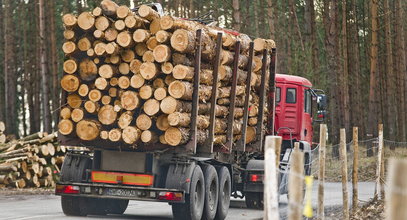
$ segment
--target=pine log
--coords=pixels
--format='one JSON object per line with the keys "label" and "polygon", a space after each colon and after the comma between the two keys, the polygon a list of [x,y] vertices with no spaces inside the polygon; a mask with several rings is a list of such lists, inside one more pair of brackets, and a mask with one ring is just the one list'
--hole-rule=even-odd
{"label": "pine log", "polygon": [[157,41],[155,36],[150,37],[147,41],[146,44],[146,45],[149,50],[154,50],[156,46],[157,47],[159,44],[159,42]]}
{"label": "pine log", "polygon": [[148,49],[145,43],[137,43],[135,49],[135,51],[138,56],[142,57],[144,53],[148,51]]}
{"label": "pine log", "polygon": [[136,15],[132,14],[127,16],[124,21],[127,28],[131,29],[140,28],[146,24],[150,23],[146,20]]}
{"label": "pine log", "polygon": [[[192,114],[188,113],[175,112],[168,115],[168,122],[170,126],[176,127],[180,126],[181,127],[190,127],[191,121],[191,115]],[[197,127],[200,129],[205,129],[209,127],[209,116],[199,115],[198,114],[197,121]]]}
{"label": "pine log", "polygon": [[193,59],[186,55],[188,54],[174,53],[173,52],[172,59],[172,64],[175,65],[182,64],[180,65],[190,66],[194,66],[194,59]]}
{"label": "pine log", "polygon": [[77,122],[78,122],[83,119],[84,115],[84,111],[82,109],[78,108],[77,108],[73,110],[71,114],[71,117],[72,121]]}
{"label": "pine log", "polygon": [[159,101],[163,100],[166,96],[167,98],[167,89],[165,88],[157,88],[156,90],[155,88],[154,94],[154,98]]}
{"label": "pine log", "polygon": [[104,140],[108,140],[109,136],[109,132],[107,131],[100,131],[100,138]]}
{"label": "pine log", "polygon": [[116,16],[117,9],[120,7],[114,2],[110,0],[103,0],[100,4],[101,9],[102,7],[103,14],[107,15],[108,16]]}
{"label": "pine log", "polygon": [[138,74],[140,71],[140,67],[142,63],[141,61],[137,59],[133,59],[130,63],[130,66],[129,67],[131,72],[135,74]]}
{"label": "pine log", "polygon": [[100,100],[102,96],[101,92],[99,91],[101,90],[95,89],[91,89],[93,90],[89,91],[88,97],[90,101],[96,102]]}
{"label": "pine log", "polygon": [[168,96],[161,101],[160,106],[161,111],[167,114],[170,114],[176,112],[190,112],[191,107],[191,103],[185,102],[183,102],[172,97],[173,96]]}
{"label": "pine log", "polygon": [[[116,55],[111,55],[109,58],[111,64],[118,64],[120,61],[120,56],[115,54]],[[116,68],[116,65],[115,66]]]}
{"label": "pine log", "polygon": [[145,5],[142,5],[138,10],[138,14],[142,17],[150,21],[152,21],[155,19],[161,18],[160,17],[157,11],[156,11],[149,6]]}
{"label": "pine log", "polygon": [[40,151],[39,151],[41,156],[45,157],[49,155],[49,153],[47,145],[41,145],[40,147]]}
{"label": "pine log", "polygon": [[60,122],[58,124],[58,131],[63,135],[67,135],[71,134],[74,128],[74,126],[71,120],[67,119],[62,119],[64,120],[60,120]]}
{"label": "pine log", "polygon": [[65,107],[61,109],[60,113],[60,117],[63,119],[69,119],[71,115],[71,109],[67,107]]}
{"label": "pine log", "polygon": [[95,7],[92,11],[92,15],[96,17],[101,16],[103,11],[102,10],[100,7]]}
{"label": "pine log", "polygon": [[126,27],[126,26],[123,20],[117,20],[113,23],[115,24],[113,25],[116,30],[121,31],[125,29]]}
{"label": "pine log", "polygon": [[[101,101],[103,105],[107,105],[111,103],[112,98],[110,96],[106,95],[104,97],[103,95]],[[85,104],[85,110],[86,108],[86,102]]]}
{"label": "pine log", "polygon": [[117,142],[121,140],[121,137],[122,133],[120,129],[113,129],[109,131],[109,140],[113,142]]}
{"label": "pine log", "polygon": [[129,15],[130,13],[131,15],[131,13],[130,9],[126,6],[124,5],[119,6],[116,10],[116,12],[117,18],[122,19],[123,19]]}
{"label": "pine log", "polygon": [[61,80],[61,86],[65,91],[69,92],[73,92],[77,90],[79,86],[79,80],[76,76],[72,75],[65,75]]}
{"label": "pine log", "polygon": [[63,33],[64,39],[69,41],[73,41],[75,37],[75,32],[72,30],[65,30]]}
{"label": "pine log", "polygon": [[150,117],[148,115],[144,114],[141,114],[137,117],[136,121],[136,125],[139,129],[144,131],[145,130],[151,129],[150,128],[152,124],[152,121]]}
{"label": "pine log", "polygon": [[135,55],[134,51],[130,49],[125,49],[127,50],[123,50],[120,55],[121,55],[122,60],[125,62],[129,63],[135,59]]}
{"label": "pine log", "polygon": [[248,125],[246,132],[246,144],[249,143],[253,142],[256,138],[256,131],[255,127],[249,126]]}
{"label": "pine log", "polygon": [[111,42],[105,45],[105,49],[106,53],[110,55],[114,55],[118,53],[119,52],[119,48],[118,44],[114,42]]}
{"label": "pine log", "polygon": [[151,34],[156,35],[157,32],[161,30],[160,23],[160,19],[158,18],[154,19],[153,19],[150,24],[149,29],[151,33]]}
{"label": "pine log", "polygon": [[[235,102],[235,106],[240,107],[244,107],[245,102],[244,104],[245,99],[244,96],[236,96]],[[229,106],[230,104],[230,100],[231,102],[230,98],[221,98],[217,100],[217,104],[220,105]],[[252,99],[249,99],[249,103],[251,100]]]}
{"label": "pine log", "polygon": [[167,75],[164,80],[165,84],[168,85],[169,85],[176,80],[172,75]]}
{"label": "pine log", "polygon": [[[86,52],[86,53],[88,57],[92,57],[95,56],[95,53],[93,48],[89,48]],[[98,64],[100,62],[98,58],[95,58],[94,60],[95,64]]]}
{"label": "pine log", "polygon": [[162,78],[158,78],[154,80],[153,83],[153,87],[157,89],[158,88],[163,88],[165,87],[165,83],[163,79]]}
{"label": "pine log", "polygon": [[170,41],[172,48],[173,48],[177,51],[181,52],[182,53],[190,53],[194,51],[195,47],[195,37],[193,33],[187,30],[181,29],[177,29],[173,34],[171,37]]}
{"label": "pine log", "polygon": [[77,22],[79,27],[84,30],[88,30],[94,27],[95,21],[95,19],[93,15],[89,12],[82,12],[78,17]]}
{"label": "pine log", "polygon": [[163,144],[167,145],[168,144],[165,140],[165,135],[160,135],[159,137],[159,141],[162,145]]}
{"label": "pine log", "polygon": [[166,45],[159,45],[154,48],[153,53],[154,58],[157,62],[161,63],[169,61],[171,57],[171,52],[170,48]]}
{"label": "pine log", "polygon": [[111,65],[107,64],[105,64],[100,67],[98,72],[101,77],[106,78],[107,78],[107,79],[112,77],[115,72],[117,72],[115,68]]}
{"label": "pine log", "polygon": [[115,41],[117,37],[118,33],[119,32],[115,29],[113,28],[109,28],[104,32],[105,38],[106,40],[110,42]]}
{"label": "pine log", "polygon": [[162,64],[161,65],[161,70],[164,74],[168,74],[167,75],[172,73],[173,69],[173,64],[170,62],[166,62]]}
{"label": "pine log", "polygon": [[[230,97],[231,93],[231,87],[220,87],[218,93],[219,91],[218,96],[220,98],[226,98]],[[236,89],[236,96],[239,96],[244,95],[245,91],[245,86],[237,86]]]}
{"label": "pine log", "polygon": [[26,161],[23,161],[19,163],[21,168],[20,169],[23,173],[27,173],[28,171],[28,166]]}
{"label": "pine log", "polygon": [[126,110],[132,111],[132,110],[136,109],[139,105],[139,97],[138,93],[137,93],[133,91],[126,91],[121,94],[121,101],[122,107]]}
{"label": "pine log", "polygon": [[64,43],[62,47],[63,51],[66,55],[70,55],[77,51],[77,47],[75,43],[71,41],[68,41]]}
{"label": "pine log", "polygon": [[77,69],[77,65],[76,61],[72,59],[69,59],[65,61],[63,65],[63,69],[65,73],[70,74],[71,74],[75,73]]}
{"label": "pine log", "polygon": [[[165,132],[164,136],[165,140],[169,145],[173,146],[177,146],[182,145],[187,143],[190,138],[190,131],[188,128],[184,128],[170,127]],[[202,143],[206,140],[208,136],[208,132],[203,132],[205,131],[198,130],[197,135],[197,142],[201,144]]]}
{"label": "pine log", "polygon": [[118,92],[117,88],[111,87],[113,88],[110,88],[108,92],[110,97],[114,97],[112,98],[117,97]]}
{"label": "pine log", "polygon": [[39,163],[35,162],[31,163],[28,167],[29,170],[33,171],[34,175],[35,174],[39,173],[40,169],[40,167]]}
{"label": "pine log", "polygon": [[[193,84],[188,82],[180,81],[176,80],[169,85],[168,89],[168,93],[173,97],[177,99],[192,100],[193,90]],[[211,86],[199,85],[199,100],[206,101],[210,99],[212,91],[212,87]]]}
{"label": "pine log", "polygon": [[141,131],[135,127],[131,126],[129,126],[124,129],[123,128],[122,134],[122,138],[125,143],[129,144],[133,144],[139,140],[140,139]]}
{"label": "pine log", "polygon": [[172,35],[171,33],[163,30],[159,30],[155,35],[158,42],[163,44],[169,42],[170,39]]}
{"label": "pine log", "polygon": [[150,38],[151,34],[150,32],[144,29],[137,29],[133,34],[133,39],[135,42],[139,43],[148,42],[146,41]]}
{"label": "pine log", "polygon": [[258,110],[258,105],[253,105],[255,104],[251,105],[250,104],[249,111],[249,117],[254,117],[258,115],[259,109]]}
{"label": "pine log", "polygon": [[121,76],[118,80],[118,86],[122,89],[127,89],[130,85],[130,79],[126,76]]}
{"label": "pine log", "polygon": [[[230,51],[226,50],[222,50],[221,55],[221,64],[224,65],[232,65],[234,61],[234,53]],[[249,58],[245,55],[240,54],[239,56],[238,63],[238,67],[242,69],[246,69],[248,62]]]}
{"label": "pine log", "polygon": [[62,18],[63,23],[65,26],[65,27],[69,28],[75,26],[77,23],[77,19],[75,15],[71,14],[65,14]]}
{"label": "pine log", "polygon": [[95,87],[100,90],[105,90],[107,88],[108,84],[107,80],[105,78],[99,77],[95,80]]}
{"label": "pine log", "polygon": [[[86,101],[84,105],[84,107],[87,112],[92,114],[98,112],[99,108],[99,104],[97,102],[91,101]],[[106,103],[106,105],[108,104],[110,103]],[[110,98],[109,95],[108,97]],[[103,104],[103,99],[102,102]]]}
{"label": "pine log", "polygon": [[257,52],[263,51],[265,49],[270,50],[276,47],[275,44],[275,42],[273,40],[267,39],[256,38],[254,41],[254,50]]}
{"label": "pine log", "polygon": [[156,76],[158,72],[158,68],[155,63],[149,62],[144,62],[140,67],[140,73],[143,78],[147,80],[151,80]]}
{"label": "pine log", "polygon": [[51,156],[54,156],[56,152],[55,150],[55,146],[51,143],[47,143],[48,151]]}
{"label": "pine log", "polygon": [[98,112],[98,120],[104,125],[109,125],[114,123],[117,117],[117,112],[115,112],[112,105],[103,105]]}
{"label": "pine log", "polygon": [[100,39],[105,38],[105,35],[103,31],[99,30],[95,30],[93,33],[93,35],[96,39]]}
{"label": "pine log", "polygon": [[8,172],[17,171],[18,169],[15,165],[11,164],[3,163],[4,164],[0,164],[0,172]]}
{"label": "pine log", "polygon": [[[177,79],[182,80],[193,81],[194,77],[194,68],[192,67],[187,66],[179,64],[173,68],[173,69],[172,73],[174,78]],[[208,85],[211,85],[213,81],[213,74],[212,70],[206,69],[201,69],[200,76],[200,83]],[[221,76],[220,79],[221,80],[222,80]]]}
{"label": "pine log", "polygon": [[89,88],[88,85],[84,84],[82,84],[79,86],[78,93],[79,95],[83,97],[86,97],[87,96],[89,92]]}
{"label": "pine log", "polygon": [[87,81],[91,81],[95,79],[97,77],[98,69],[96,65],[92,60],[86,58],[82,60],[79,65],[79,72],[81,79]]}
{"label": "pine log", "polygon": [[70,94],[69,96],[68,94],[67,101],[68,105],[73,108],[79,108],[81,105],[82,101],[80,97],[81,96],[79,96],[75,94]]}
{"label": "pine log", "polygon": [[129,126],[131,123],[133,119],[133,113],[131,111],[127,111],[123,113],[122,113],[119,118],[118,121],[118,126],[122,129],[123,129]]}
{"label": "pine log", "polygon": [[148,85],[145,85],[141,87],[139,91],[139,94],[142,99],[146,100],[151,98],[153,94],[153,89],[152,87]]}
{"label": "pine log", "polygon": [[154,99],[149,99],[144,103],[143,108],[144,111],[147,115],[152,116],[158,113],[160,109],[160,102]]}
{"label": "pine log", "polygon": [[143,62],[154,62],[155,60],[154,56],[153,51],[148,50],[148,51],[145,52],[142,57]]}
{"label": "pine log", "polygon": [[143,143],[156,143],[158,142],[158,138],[157,134],[149,130],[146,130],[141,133],[141,137],[140,138]]}
{"label": "pine log", "polygon": [[76,133],[78,137],[82,140],[86,141],[90,141],[95,139],[99,136],[100,128],[101,127],[99,122],[92,120],[83,120],[76,124]]}
{"label": "pine log", "polygon": [[124,48],[128,48],[132,46],[133,46],[134,43],[132,37],[129,32],[125,31],[123,31],[119,33],[116,39],[117,44]]}
{"label": "pine log", "polygon": [[92,45],[91,44],[90,40],[86,37],[81,38],[78,42],[77,45],[77,46],[80,51],[84,52],[90,49]]}
{"label": "pine log", "polygon": [[[95,43],[94,50],[95,54],[99,56],[103,56],[106,52],[106,47],[107,45],[105,43],[101,42],[96,44]],[[105,61],[106,63],[106,60]]]}
{"label": "pine log", "polygon": [[137,89],[142,87],[144,84],[145,80],[140,74],[136,74],[132,76],[130,80],[130,86]]}
{"label": "pine log", "polygon": [[158,115],[156,122],[156,126],[159,130],[163,131],[167,130],[170,126],[168,122],[168,115],[164,114],[163,114],[159,116]]}

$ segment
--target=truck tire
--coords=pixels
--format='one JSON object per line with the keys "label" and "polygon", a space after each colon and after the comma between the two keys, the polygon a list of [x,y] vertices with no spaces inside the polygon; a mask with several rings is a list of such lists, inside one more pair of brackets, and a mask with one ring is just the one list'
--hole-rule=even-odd
{"label": "truck tire", "polygon": [[128,206],[129,200],[115,199],[107,199],[106,204],[107,202],[107,213],[110,214],[119,214],[119,215],[123,214],[126,210]]}
{"label": "truck tire", "polygon": [[202,219],[205,220],[213,220],[215,217],[217,210],[218,202],[219,190],[219,186],[218,175],[216,169],[211,165],[204,164],[206,165],[202,165],[205,183],[205,199],[203,215]]}
{"label": "truck tire", "polygon": [[190,188],[190,192],[186,195],[184,204],[178,204],[174,203],[172,206],[172,210],[174,219],[191,220],[200,220],[202,216],[203,212],[205,197],[205,187],[204,178],[202,170],[199,166],[196,166],[191,177]]}
{"label": "truck tire", "polygon": [[264,204],[263,199],[263,193],[261,192],[247,192],[245,195],[245,201],[247,208],[254,209],[263,209]]}
{"label": "truck tire", "polygon": [[71,196],[62,196],[61,199],[61,203],[62,209],[64,214],[68,216],[86,216],[87,214],[87,212],[84,205],[84,198]]}
{"label": "truck tire", "polygon": [[217,220],[222,220],[226,218],[230,204],[231,190],[231,179],[229,170],[225,167],[223,166],[217,169],[218,174],[219,186],[219,190],[218,203],[217,210],[215,218]]}

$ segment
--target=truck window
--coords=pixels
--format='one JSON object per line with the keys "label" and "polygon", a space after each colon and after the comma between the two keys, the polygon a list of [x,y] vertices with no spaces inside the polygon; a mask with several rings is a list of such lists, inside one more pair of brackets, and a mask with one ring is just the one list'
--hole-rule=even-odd
{"label": "truck window", "polygon": [[287,88],[286,97],[286,103],[296,103],[296,89],[294,88]]}
{"label": "truck window", "polygon": [[281,100],[281,88],[279,87],[276,88],[275,98],[277,103],[279,103]]}
{"label": "truck window", "polygon": [[309,90],[305,90],[304,101],[304,109],[305,113],[313,114],[312,113],[312,100],[311,91],[308,89]]}

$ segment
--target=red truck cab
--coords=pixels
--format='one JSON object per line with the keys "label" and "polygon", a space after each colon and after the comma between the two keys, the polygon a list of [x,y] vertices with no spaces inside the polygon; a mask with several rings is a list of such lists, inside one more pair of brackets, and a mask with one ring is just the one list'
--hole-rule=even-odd
{"label": "red truck cab", "polygon": [[283,137],[283,140],[304,141],[311,144],[313,135],[312,118],[312,101],[313,97],[312,85],[310,81],[302,77],[282,74],[276,74],[276,87],[275,98],[276,102],[275,113],[275,130],[276,134]]}

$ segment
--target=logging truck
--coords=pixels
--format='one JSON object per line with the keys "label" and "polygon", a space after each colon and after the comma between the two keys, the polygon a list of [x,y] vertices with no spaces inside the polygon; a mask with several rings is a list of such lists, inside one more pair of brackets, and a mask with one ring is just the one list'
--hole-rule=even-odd
{"label": "logging truck", "polygon": [[[63,47],[66,58],[62,81],[61,108],[58,139],[63,146],[84,146],[88,150],[71,150],[66,156],[56,188],[56,194],[61,196],[62,209],[65,214],[75,216],[117,214],[125,213],[129,200],[166,202],[172,206],[174,219],[226,219],[231,197],[245,198],[248,208],[263,208],[264,140],[265,135],[279,135],[283,137],[280,159],[279,194],[287,194],[287,173],[291,150],[295,142],[300,142],[300,148],[305,154],[305,173],[310,174],[310,167],[312,144],[313,100],[316,100],[319,117],[324,117],[326,102],[323,92],[312,88],[312,84],[305,78],[275,73],[276,59],[276,48],[273,41],[262,39],[251,40],[247,35],[206,25],[201,22],[160,15],[161,6],[155,4],[138,7],[136,13],[125,6],[119,6],[109,0],[105,0],[91,12],[83,12],[78,17],[68,14],[63,16],[65,43]],[[88,39],[96,39],[94,43]]]}

